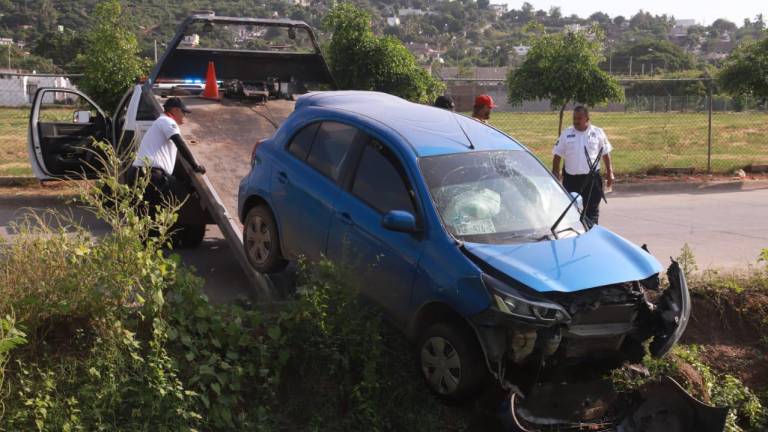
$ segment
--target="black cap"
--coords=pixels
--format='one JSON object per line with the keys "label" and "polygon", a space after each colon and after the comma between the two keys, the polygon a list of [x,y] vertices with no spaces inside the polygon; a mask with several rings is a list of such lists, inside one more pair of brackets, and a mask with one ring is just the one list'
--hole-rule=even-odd
{"label": "black cap", "polygon": [[454,107],[454,102],[452,98],[449,96],[442,95],[444,96],[438,96],[435,101],[434,104],[435,107],[451,110],[453,110],[455,106]]}
{"label": "black cap", "polygon": [[168,112],[172,108],[179,108],[185,113],[191,113],[191,112],[179,97],[171,97],[166,100],[163,106],[165,112]]}

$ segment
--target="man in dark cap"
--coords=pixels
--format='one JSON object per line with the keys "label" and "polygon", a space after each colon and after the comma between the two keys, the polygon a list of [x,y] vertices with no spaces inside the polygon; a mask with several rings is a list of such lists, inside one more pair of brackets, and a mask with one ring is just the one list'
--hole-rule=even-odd
{"label": "man in dark cap", "polygon": [[147,173],[150,177],[150,182],[144,195],[144,199],[149,205],[149,213],[154,215],[154,207],[168,198],[174,197],[179,200],[183,200],[189,193],[189,188],[178,181],[173,175],[178,151],[197,173],[205,173],[205,168],[197,163],[180,134],[179,126],[184,123],[185,117],[190,111],[179,97],[171,97],[165,102],[163,115],[156,119],[143,136],[135,159],[127,174],[128,182],[133,182],[143,173]]}
{"label": "man in dark cap", "polygon": [[445,109],[451,111],[455,111],[455,105],[453,99],[449,96],[443,95],[437,97],[434,103],[434,106],[440,108]]}

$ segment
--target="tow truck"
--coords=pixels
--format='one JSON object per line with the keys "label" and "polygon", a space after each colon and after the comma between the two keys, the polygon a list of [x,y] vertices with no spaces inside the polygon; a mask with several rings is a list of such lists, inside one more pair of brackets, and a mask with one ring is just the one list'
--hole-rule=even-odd
{"label": "tow truck", "polygon": [[[185,246],[194,246],[202,242],[208,224],[217,224],[240,265],[262,298],[269,299],[274,293],[270,280],[252,269],[243,251],[242,227],[237,214],[237,194],[239,181],[249,172],[252,151],[259,140],[271,135],[292,111],[297,97],[312,90],[334,90],[336,86],[311,27],[304,22],[291,20],[225,17],[204,13],[190,16],[180,24],[175,35],[145,81],[130,88],[112,111],[111,117],[87,95],[75,89],[40,88],[34,96],[28,132],[28,151],[34,174],[41,181],[87,177],[92,179],[97,175],[95,141],[109,141],[121,155],[131,154],[155,119],[162,114],[162,104],[168,96],[181,97],[193,112],[182,127],[182,136],[198,162],[207,168],[207,174],[195,173],[184,159],[179,158],[173,175],[192,184],[194,191],[180,211],[178,224],[181,228],[178,238]],[[221,88],[220,99],[214,100],[201,98],[210,66],[214,68],[216,84]],[[50,115],[73,109],[73,116]]]}

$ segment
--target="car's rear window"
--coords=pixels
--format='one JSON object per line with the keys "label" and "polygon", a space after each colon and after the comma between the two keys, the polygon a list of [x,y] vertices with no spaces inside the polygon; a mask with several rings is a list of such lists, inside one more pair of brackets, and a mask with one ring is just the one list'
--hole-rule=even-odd
{"label": "car's rear window", "polygon": [[344,124],[332,122],[323,122],[316,135],[309,154],[308,163],[323,174],[337,182],[341,172],[341,168],[345,159],[349,154],[358,132],[356,128]]}

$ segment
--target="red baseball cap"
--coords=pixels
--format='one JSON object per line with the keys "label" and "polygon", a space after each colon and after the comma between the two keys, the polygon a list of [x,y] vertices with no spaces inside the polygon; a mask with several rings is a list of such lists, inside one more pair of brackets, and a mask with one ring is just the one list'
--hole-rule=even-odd
{"label": "red baseball cap", "polygon": [[477,96],[475,100],[474,106],[477,107],[482,106],[486,106],[492,109],[497,107],[496,106],[491,96],[483,94],[484,95]]}

